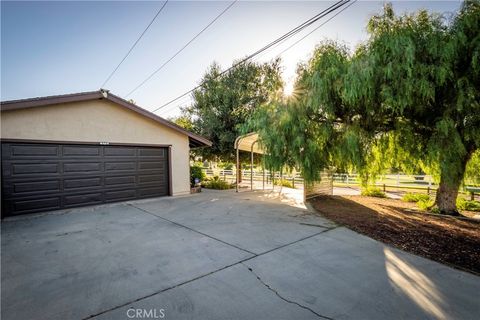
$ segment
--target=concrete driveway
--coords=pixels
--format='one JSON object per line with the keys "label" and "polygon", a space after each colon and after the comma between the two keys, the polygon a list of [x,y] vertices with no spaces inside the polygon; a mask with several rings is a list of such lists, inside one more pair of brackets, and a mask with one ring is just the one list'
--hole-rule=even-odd
{"label": "concrete driveway", "polygon": [[282,200],[270,194],[254,192],[207,191],[193,196],[155,199],[78,209],[2,221],[1,315],[3,319],[205,319],[477,319],[480,313],[480,278],[392,248],[333,224],[311,213],[291,198]]}

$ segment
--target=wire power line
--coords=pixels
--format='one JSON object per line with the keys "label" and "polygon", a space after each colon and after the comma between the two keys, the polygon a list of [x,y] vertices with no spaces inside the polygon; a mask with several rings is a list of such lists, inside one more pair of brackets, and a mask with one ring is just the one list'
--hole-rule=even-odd
{"label": "wire power line", "polygon": [[[342,0],[337,2],[313,17],[309,19],[275,40],[258,50],[248,56],[217,75],[215,79],[225,74],[231,70],[251,59],[262,52],[272,47],[296,34],[307,27],[329,14],[337,10],[341,7],[350,2],[352,0]],[[154,113],[172,103],[202,87],[206,83],[204,81],[197,86],[162,105],[151,111]]]}
{"label": "wire power line", "polygon": [[353,0],[349,5],[345,7],[334,15],[322,23],[314,29],[295,42],[285,49],[283,50],[278,54],[277,53],[276,57],[282,56],[281,55],[296,45],[310,35],[326,24],[341,13],[347,9],[354,4],[358,0]]}
{"label": "wire power line", "polygon": [[[318,26],[312,30],[307,34],[304,36],[276,55],[275,56],[274,60],[275,59],[279,57],[284,53],[296,45],[310,35],[326,24],[341,13],[358,1],[359,0],[353,0],[349,5],[343,8],[343,9],[336,13]],[[284,43],[284,42],[288,40],[289,39],[285,39],[281,42],[276,44],[273,48],[277,47]],[[256,57],[257,62],[259,57],[264,56],[265,52]]]}
{"label": "wire power line", "polygon": [[115,68],[106,79],[101,86],[103,88],[108,82],[116,72],[122,64],[130,54],[147,31],[162,11],[168,2],[168,0],[166,0],[158,11],[150,22],[137,39],[123,58]]}
{"label": "wire power line", "polygon": [[235,0],[228,6],[219,14],[207,25],[180,49],[171,57],[153,72],[144,80],[132,90],[124,97],[126,97],[130,96],[130,95],[141,87],[147,82],[156,74],[162,69],[179,54],[187,47],[197,38],[207,29],[214,23],[226,12],[239,0]]}

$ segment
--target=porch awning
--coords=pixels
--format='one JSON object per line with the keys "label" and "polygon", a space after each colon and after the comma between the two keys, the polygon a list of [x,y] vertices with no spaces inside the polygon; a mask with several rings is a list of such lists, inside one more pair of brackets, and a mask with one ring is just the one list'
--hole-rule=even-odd
{"label": "porch awning", "polygon": [[234,148],[239,150],[256,153],[259,154],[264,154],[264,150],[261,147],[258,142],[258,133],[253,132],[237,137],[234,144]]}

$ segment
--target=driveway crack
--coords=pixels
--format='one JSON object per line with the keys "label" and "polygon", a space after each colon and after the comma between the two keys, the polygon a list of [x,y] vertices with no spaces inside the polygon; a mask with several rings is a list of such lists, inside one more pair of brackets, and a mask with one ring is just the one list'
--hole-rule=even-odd
{"label": "driveway crack", "polygon": [[241,264],[247,268],[256,278],[259,282],[269,290],[273,292],[277,296],[284,301],[288,303],[293,304],[312,313],[313,314],[322,319],[334,320],[335,319],[320,314],[315,311],[312,309],[295,301],[286,298],[280,294],[277,290],[273,288],[268,284],[264,281],[261,278],[252,268],[246,265],[242,262],[239,263]]}

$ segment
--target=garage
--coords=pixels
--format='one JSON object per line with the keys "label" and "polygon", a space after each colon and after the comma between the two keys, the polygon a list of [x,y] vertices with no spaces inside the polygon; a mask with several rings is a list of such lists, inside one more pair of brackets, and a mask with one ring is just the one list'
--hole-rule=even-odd
{"label": "garage", "polygon": [[106,91],[102,90],[77,94],[2,102],[1,133],[2,217],[137,199],[190,193],[189,176],[189,149],[208,146],[211,142]]}
{"label": "garage", "polygon": [[2,143],[2,185],[5,216],[50,210],[159,196],[169,195],[168,148],[162,147],[120,146],[107,146],[60,144]]}

